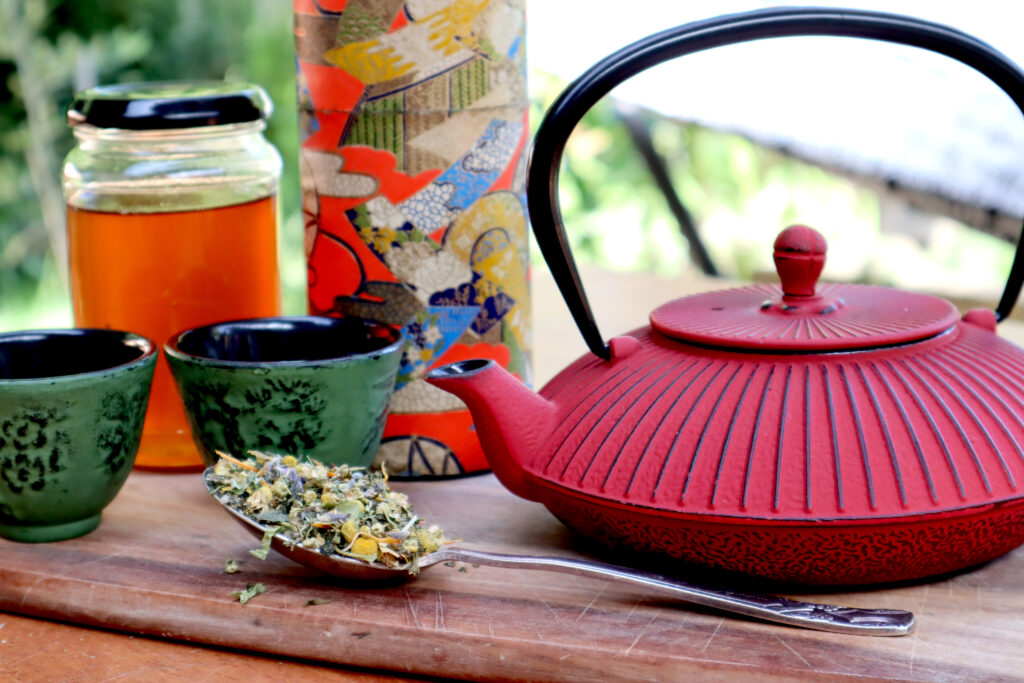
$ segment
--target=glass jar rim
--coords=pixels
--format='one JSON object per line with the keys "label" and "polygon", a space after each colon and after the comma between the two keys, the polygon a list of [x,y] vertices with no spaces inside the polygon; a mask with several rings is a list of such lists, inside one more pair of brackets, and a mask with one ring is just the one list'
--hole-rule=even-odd
{"label": "glass jar rim", "polygon": [[156,144],[213,141],[223,142],[232,138],[262,133],[266,128],[266,120],[258,119],[253,121],[180,128],[130,129],[109,127],[105,128],[86,123],[80,123],[72,126],[72,132],[80,147],[97,143],[122,143],[143,145]]}
{"label": "glass jar rim", "polygon": [[272,102],[264,89],[251,83],[236,83],[213,81],[166,81],[133,83],[99,86],[77,93],[67,114],[71,127],[86,124],[96,127],[138,131],[197,128],[265,120],[273,110]]}

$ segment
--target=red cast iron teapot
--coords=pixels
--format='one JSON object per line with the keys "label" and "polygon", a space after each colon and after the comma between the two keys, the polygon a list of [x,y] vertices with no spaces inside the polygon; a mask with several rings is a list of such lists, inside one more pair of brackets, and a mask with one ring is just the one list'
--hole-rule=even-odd
{"label": "red cast iron teapot", "polygon": [[607,543],[782,580],[830,584],[878,582],[927,576],[982,563],[1024,543],[1024,351],[995,336],[996,323],[1015,303],[1024,275],[1024,258],[1019,248],[999,309],[960,315],[951,303],[935,297],[864,285],[815,284],[825,259],[824,239],[802,225],[785,230],[774,245],[781,286],[750,286],[688,297],[659,306],[650,316],[651,325],[603,343],[582,289],[561,223],[556,192],[559,164],[568,134],[592,105],[626,78],[667,59],[726,44],[779,36],[820,35],[865,37],[930,49],[969,64],[1001,86],[1024,112],[1024,72],[984,43],[950,28],[889,14],[821,9],[777,9],[730,16],[675,28],[636,43],[600,62],[572,84],[553,105],[537,132],[528,177],[529,210],[536,238],[592,353],[575,361],[535,395],[492,361],[466,361],[431,371],[428,381],[461,397],[469,406],[493,471],[514,494],[543,503],[569,527]]}

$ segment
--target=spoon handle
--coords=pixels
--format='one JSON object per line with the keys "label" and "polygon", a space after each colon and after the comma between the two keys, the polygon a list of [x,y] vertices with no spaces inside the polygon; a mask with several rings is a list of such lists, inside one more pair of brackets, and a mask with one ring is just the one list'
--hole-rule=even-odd
{"label": "spoon handle", "polygon": [[908,634],[914,627],[914,614],[904,610],[856,608],[804,602],[773,596],[765,596],[696,585],[671,577],[629,569],[592,561],[544,556],[511,555],[448,547],[432,553],[432,563],[454,561],[499,567],[557,572],[610,580],[667,593],[688,602],[777,623],[817,630],[841,633],[878,636],[898,636]]}

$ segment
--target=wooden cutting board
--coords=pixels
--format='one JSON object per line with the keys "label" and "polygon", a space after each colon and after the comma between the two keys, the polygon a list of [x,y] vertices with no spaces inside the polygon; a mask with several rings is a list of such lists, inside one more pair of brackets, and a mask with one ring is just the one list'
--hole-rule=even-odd
{"label": "wooden cutting board", "polygon": [[[273,553],[263,562],[247,553],[259,544],[207,496],[197,473],[175,475],[134,472],[97,531],[82,538],[39,546],[0,541],[0,610],[194,642],[391,671],[480,680],[680,680],[691,675],[720,680],[744,674],[766,680],[861,678],[916,680],[1024,679],[1024,552],[1019,551],[979,569],[936,581],[855,592],[802,594],[790,587],[785,594],[810,600],[913,610],[920,620],[915,634],[901,638],[868,638],[813,632],[741,619],[691,607],[596,579],[480,567],[434,567],[413,582],[391,587],[348,586],[317,575]],[[439,523],[468,546],[499,551],[587,556],[585,542],[573,536],[540,506],[509,495],[491,475],[441,482],[397,482],[394,487],[409,494],[421,516]],[[268,589],[243,606],[229,593],[259,581]],[[239,562],[241,573],[222,573],[227,557]],[[330,600],[328,604],[305,606],[311,599]]]}

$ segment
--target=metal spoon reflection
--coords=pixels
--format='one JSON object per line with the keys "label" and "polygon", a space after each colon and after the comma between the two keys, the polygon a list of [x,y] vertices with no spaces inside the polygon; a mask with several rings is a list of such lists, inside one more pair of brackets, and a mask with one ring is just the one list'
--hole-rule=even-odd
{"label": "metal spoon reflection", "polygon": [[[517,569],[550,571],[614,581],[668,594],[683,601],[767,621],[816,630],[874,636],[899,636],[911,633],[915,622],[913,613],[903,610],[856,608],[804,602],[773,596],[765,596],[697,585],[675,578],[592,561],[544,556],[509,555],[448,546],[420,558],[419,567],[423,570],[440,563],[458,562]],[[283,534],[272,537],[271,547],[294,562],[323,573],[348,580],[373,582],[410,580],[416,578],[406,570],[332,554],[328,555],[289,542]],[[209,478],[213,468],[207,468],[202,477],[208,491],[231,515],[257,538],[263,538],[267,528],[227,504],[218,494]]]}

